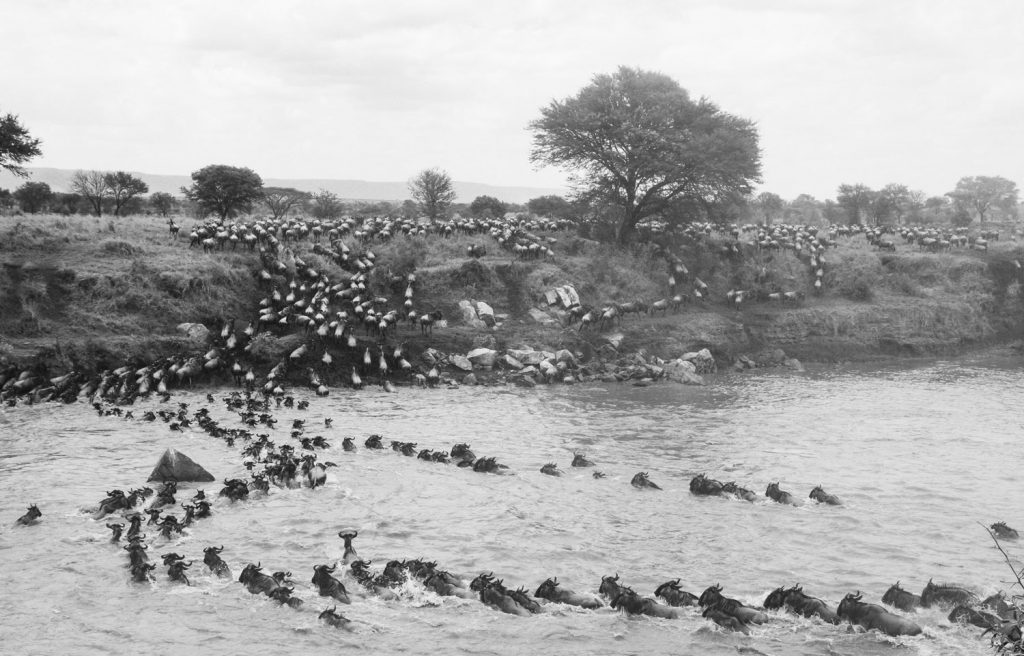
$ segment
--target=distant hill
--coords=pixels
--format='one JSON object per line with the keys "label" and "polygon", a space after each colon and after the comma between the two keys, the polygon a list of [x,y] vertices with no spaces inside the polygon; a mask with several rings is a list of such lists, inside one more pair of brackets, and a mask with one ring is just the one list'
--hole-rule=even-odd
{"label": "distant hill", "polygon": [[[309,192],[325,189],[346,200],[389,201],[400,201],[410,197],[406,182],[381,182],[357,180],[317,179],[285,179],[263,178],[266,186],[290,187]],[[454,181],[459,202],[470,202],[478,196],[488,195],[505,202],[524,203],[533,198],[546,195],[564,195],[567,190],[555,188],[539,188],[492,185],[474,182]],[[190,185],[192,181],[188,175],[159,175],[132,171],[131,173],[148,184],[151,192],[164,192],[180,196],[182,187]],[[69,181],[76,170],[48,168],[26,168],[31,176],[29,180],[47,183],[54,191],[67,192],[69,188]],[[26,181],[0,169],[0,188],[13,190]]]}

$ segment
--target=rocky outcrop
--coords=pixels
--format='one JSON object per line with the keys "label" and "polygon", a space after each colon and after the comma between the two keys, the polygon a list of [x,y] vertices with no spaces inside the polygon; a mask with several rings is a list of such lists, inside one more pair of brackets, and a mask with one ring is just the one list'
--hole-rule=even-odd
{"label": "rocky outcrop", "polygon": [[207,470],[186,455],[170,447],[163,454],[147,480],[148,482],[161,481],[194,482],[210,482],[217,480]]}

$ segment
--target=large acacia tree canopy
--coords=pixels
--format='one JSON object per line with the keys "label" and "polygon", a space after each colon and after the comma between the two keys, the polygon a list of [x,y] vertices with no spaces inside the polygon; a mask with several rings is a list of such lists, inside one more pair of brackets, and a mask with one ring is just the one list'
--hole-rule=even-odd
{"label": "large acacia tree canopy", "polygon": [[217,214],[222,221],[234,213],[250,211],[254,203],[263,197],[263,183],[261,177],[251,169],[224,165],[211,165],[192,173],[193,185],[181,189],[187,198],[195,202],[206,212]]}
{"label": "large acacia tree canopy", "polygon": [[622,67],[613,75],[598,75],[574,97],[552,101],[530,125],[533,135],[532,160],[536,163],[566,167],[579,194],[620,207],[623,216],[617,233],[620,241],[627,241],[638,221],[661,213],[683,200],[706,204],[749,193],[760,178],[760,152],[756,127],[752,121],[726,113],[705,98],[695,101],[677,82],[663,74]]}
{"label": "large acacia tree canopy", "polygon": [[0,115],[0,167],[9,171],[18,177],[28,177],[22,166],[31,159],[41,154],[40,145],[40,140],[32,137],[14,114]]}

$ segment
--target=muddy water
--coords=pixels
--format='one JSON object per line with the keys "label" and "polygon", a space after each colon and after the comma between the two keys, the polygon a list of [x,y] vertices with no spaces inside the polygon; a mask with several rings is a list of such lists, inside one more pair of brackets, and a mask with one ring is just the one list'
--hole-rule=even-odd
{"label": "muddy water", "polygon": [[[726,377],[705,388],[604,386],[566,387],[530,391],[508,388],[335,392],[304,410],[280,408],[273,439],[288,444],[292,419],[306,419],[309,435],[323,435],[332,445],[320,457],[335,462],[324,489],[273,490],[243,502],[214,501],[213,515],[169,541],[149,529],[152,557],[173,551],[193,560],[191,588],[168,581],[163,565],[150,585],[129,583],[126,552],[108,542],[109,531],[87,513],[110,489],[141,486],[164,447],[181,449],[221,478],[245,475],[240,450],[195,429],[172,433],[165,424],[98,416],[87,403],[8,408],[0,413],[0,559],[7,592],[0,596],[0,643],[8,654],[248,653],[257,654],[345,652],[518,654],[547,649],[560,654],[684,653],[889,654],[897,644],[914,654],[988,654],[979,630],[950,625],[941,611],[918,611],[914,619],[926,629],[922,637],[893,639],[779,614],[749,636],[723,633],[692,612],[677,620],[631,619],[609,610],[589,611],[554,604],[529,619],[504,615],[471,600],[442,599],[411,584],[391,603],[362,595],[340,609],[354,621],[350,632],[319,625],[316,614],[328,605],[309,585],[313,566],[340,558],[339,528],[358,528],[357,550],[377,568],[394,558],[426,557],[467,578],[491,570],[508,585],[533,589],[549,575],[579,592],[596,592],[602,576],[614,573],[644,595],[671,577],[695,593],[719,581],[727,594],[758,605],[773,587],[801,582],[807,592],[835,603],[855,589],[875,603],[893,581],[918,593],[929,578],[966,584],[984,595],[1003,587],[1009,572],[978,522],[1024,527],[1024,483],[1019,475],[1024,377],[1016,366],[976,360],[887,369],[825,369],[802,374],[771,373]],[[220,544],[235,576],[250,561],[293,573],[306,608],[297,612],[248,593],[239,583],[212,578],[201,564],[203,547]],[[439,450],[462,441],[510,466],[510,476],[487,475],[361,447],[370,433]],[[799,507],[691,496],[687,482],[699,472],[762,492],[774,480],[805,502]],[[132,408],[135,415],[187,401],[191,411],[207,405],[222,425],[242,427],[220,400],[231,391],[223,388],[212,405],[201,393],[176,395],[171,404],[145,401]],[[805,498],[818,483],[844,500],[842,508],[816,505]],[[38,503],[45,516],[33,527],[12,526],[29,503]],[[574,452],[586,452],[606,478],[568,466]],[[663,491],[639,491],[628,484],[636,471],[646,471]],[[560,479],[538,473],[546,462],[556,462],[565,473]],[[342,437],[356,437],[357,453],[342,452]],[[182,486],[179,501],[191,497],[195,486]]]}

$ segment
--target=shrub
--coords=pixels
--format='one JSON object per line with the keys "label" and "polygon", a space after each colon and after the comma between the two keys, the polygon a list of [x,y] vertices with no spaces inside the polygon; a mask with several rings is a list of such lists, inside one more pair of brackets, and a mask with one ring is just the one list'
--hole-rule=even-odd
{"label": "shrub", "polygon": [[123,256],[131,256],[141,252],[141,249],[123,240],[116,240],[110,239],[102,242],[100,246],[101,251],[108,254]]}

